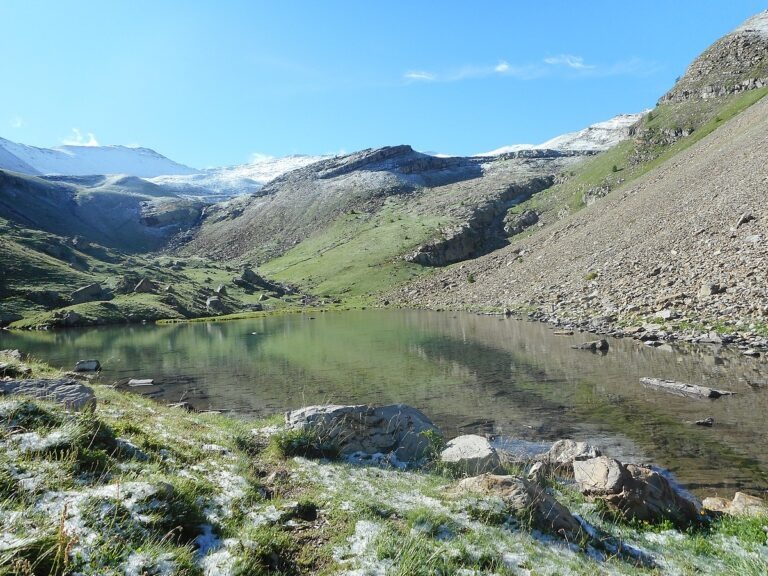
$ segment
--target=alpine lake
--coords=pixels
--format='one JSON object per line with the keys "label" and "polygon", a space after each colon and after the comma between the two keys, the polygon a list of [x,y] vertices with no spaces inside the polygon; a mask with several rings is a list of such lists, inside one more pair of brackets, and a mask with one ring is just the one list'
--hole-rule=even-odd
{"label": "alpine lake", "polygon": [[[768,362],[765,357],[749,358],[723,347],[663,345],[654,349],[632,339],[609,339],[610,349],[605,354],[571,347],[596,338],[591,334],[554,335],[552,326],[511,318],[463,313],[392,310],[289,314],[226,322],[117,326],[60,331],[0,332],[0,348],[17,348],[55,366],[70,369],[78,359],[97,358],[103,366],[101,382],[126,386],[129,379],[153,379],[153,385],[131,388],[165,403],[185,401],[200,410],[221,410],[253,419],[312,404],[408,404],[420,409],[442,429],[447,438],[471,432],[492,436],[497,445],[518,452],[541,452],[559,438],[589,441],[623,462],[650,463],[670,471],[683,487],[695,494],[730,496],[737,490],[760,492],[768,488]],[[735,392],[715,400],[682,397],[642,386],[641,377],[663,378]],[[695,425],[705,418],[713,418],[713,426]]]}

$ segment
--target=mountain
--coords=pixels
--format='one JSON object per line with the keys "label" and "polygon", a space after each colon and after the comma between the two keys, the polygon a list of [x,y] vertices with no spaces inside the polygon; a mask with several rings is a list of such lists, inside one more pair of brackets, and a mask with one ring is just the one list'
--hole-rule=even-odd
{"label": "mountain", "polygon": [[63,146],[51,149],[34,147],[16,143],[0,138],[0,169],[14,171],[34,175],[70,175],[81,176],[86,175],[125,174],[145,178],[172,174],[176,175],[197,173],[197,170],[173,161],[151,149],[120,146]]}
{"label": "mountain", "polygon": [[151,182],[162,185],[183,195],[196,197],[214,202],[240,195],[256,193],[266,184],[285,173],[328,158],[327,156],[291,155],[284,157],[261,157],[248,164],[207,169],[195,174],[179,175],[164,175],[150,178]]}
{"label": "mountain", "polygon": [[604,151],[614,146],[629,137],[631,127],[642,117],[644,113],[636,114],[621,114],[606,121],[595,123],[581,130],[560,135],[538,145],[520,144],[505,146],[477,156],[491,156],[531,149],[550,149],[562,151]]}
{"label": "mountain", "polygon": [[538,225],[516,231],[508,246],[414,282],[381,298],[402,305],[448,309],[525,310],[535,317],[605,332],[643,334],[650,331],[650,338],[707,338],[719,342],[721,337],[708,335],[711,330],[726,331],[744,347],[768,345],[768,242],[768,207],[765,201],[768,159],[768,74],[768,12],[763,12],[713,44],[698,57],[657,106],[632,125],[630,138],[559,175],[557,184],[509,210],[518,222],[527,217]]}
{"label": "mountain", "polygon": [[717,41],[692,62],[684,74],[670,91],[661,98],[659,103],[672,103],[690,100],[704,100],[738,93],[768,86],[768,9],[750,18],[734,30]]}

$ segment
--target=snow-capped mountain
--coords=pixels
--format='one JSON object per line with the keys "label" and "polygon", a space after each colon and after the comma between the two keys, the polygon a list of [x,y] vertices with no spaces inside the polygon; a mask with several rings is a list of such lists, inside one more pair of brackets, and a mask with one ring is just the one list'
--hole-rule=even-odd
{"label": "snow-capped mountain", "polygon": [[153,183],[170,188],[180,195],[202,197],[208,200],[218,200],[244,194],[250,194],[256,192],[266,184],[285,173],[330,157],[326,156],[292,155],[284,157],[256,157],[253,162],[247,164],[206,169],[195,174],[183,175],[163,175],[148,179]]}
{"label": "snow-capped mountain", "polygon": [[646,113],[645,112],[634,114],[622,114],[608,120],[593,124],[584,129],[564,134],[537,145],[530,145],[522,144],[507,146],[488,152],[476,156],[495,156],[506,153],[529,149],[550,149],[564,151],[601,151],[609,149],[628,137],[630,128],[634,124]]}
{"label": "snow-capped mountain", "polygon": [[135,148],[123,146],[76,146],[68,145],[50,149],[34,147],[16,143],[0,138],[0,168],[35,175],[67,175],[74,176],[114,174],[125,174],[145,178],[171,174],[196,174],[198,170],[175,162],[149,148]]}

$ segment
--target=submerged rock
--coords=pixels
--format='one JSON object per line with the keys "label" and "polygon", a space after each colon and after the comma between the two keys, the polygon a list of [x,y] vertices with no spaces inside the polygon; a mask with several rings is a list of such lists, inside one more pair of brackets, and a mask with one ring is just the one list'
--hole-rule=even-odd
{"label": "submerged rock", "polygon": [[325,442],[334,444],[342,454],[352,454],[360,452],[367,454],[393,454],[399,461],[413,463],[426,456],[431,446],[429,435],[442,437],[441,432],[424,414],[415,408],[402,404],[375,407],[364,405],[323,405],[311,406],[287,412],[285,418],[288,429],[307,430]]}
{"label": "submerged rock", "polygon": [[440,461],[454,469],[468,475],[476,475],[486,473],[499,473],[503,471],[502,465],[498,454],[485,437],[477,435],[463,435],[450,440],[440,456]]}
{"label": "submerged rock", "polygon": [[99,360],[95,359],[89,359],[87,360],[81,360],[77,361],[73,371],[76,372],[88,372],[97,371],[101,370],[101,366]]}

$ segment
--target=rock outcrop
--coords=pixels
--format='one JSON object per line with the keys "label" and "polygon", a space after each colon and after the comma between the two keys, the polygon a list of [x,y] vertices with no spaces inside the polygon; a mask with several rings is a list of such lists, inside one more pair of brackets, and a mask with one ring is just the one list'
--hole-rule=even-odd
{"label": "rock outcrop", "polygon": [[0,381],[0,396],[15,395],[50,400],[63,404],[68,408],[75,410],[79,410],[87,406],[95,405],[96,401],[93,389],[80,383],[73,379],[25,379],[21,380],[14,380]]}
{"label": "rock outcrop", "polygon": [[697,58],[693,62],[682,77],[669,92],[662,97],[659,103],[670,102],[678,102],[693,99],[708,99],[768,86],[768,10],[754,16],[733,31],[716,42]]}
{"label": "rock outcrop", "polygon": [[76,290],[71,293],[71,299],[74,304],[97,300],[101,299],[103,291],[101,285],[98,283],[92,283]]}
{"label": "rock outcrop", "polygon": [[583,494],[607,504],[609,508],[626,519],[654,522],[664,519],[669,519],[680,524],[692,522],[699,516],[696,504],[679,493],[669,480],[654,470],[633,464],[623,464],[617,460],[602,456],[587,460],[573,461],[574,477]]}
{"label": "rock outcrop", "polygon": [[457,484],[460,491],[488,495],[494,495],[500,497],[508,508],[509,512],[520,520],[526,522],[530,521],[534,527],[546,532],[555,534],[571,542],[581,542],[586,536],[580,523],[569,511],[539,485],[517,476],[484,474],[479,476],[464,479]]}
{"label": "rock outcrop", "polygon": [[375,407],[364,405],[343,406],[339,405],[327,405],[311,406],[287,412],[285,416],[287,428],[308,431],[326,443],[335,445],[342,454],[352,454],[360,452],[367,454],[392,454],[401,462],[414,463],[426,456],[431,446],[429,435],[442,436],[438,428],[419,410],[403,404]]}

